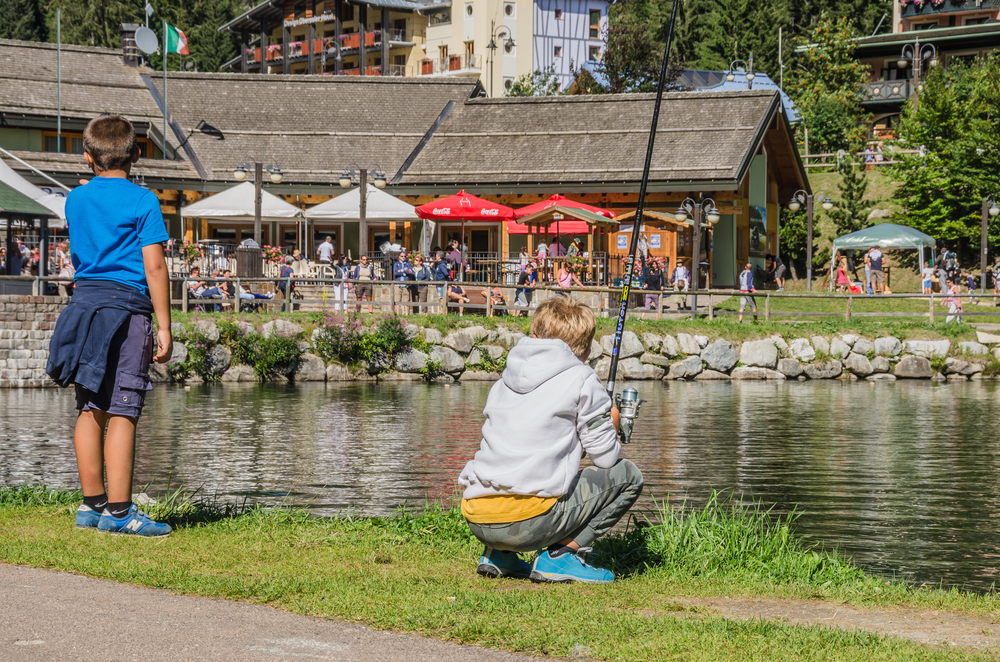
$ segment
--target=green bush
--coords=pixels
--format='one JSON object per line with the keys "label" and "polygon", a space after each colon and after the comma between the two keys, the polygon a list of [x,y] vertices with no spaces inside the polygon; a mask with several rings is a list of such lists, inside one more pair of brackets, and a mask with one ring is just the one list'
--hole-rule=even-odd
{"label": "green bush", "polygon": [[338,361],[349,364],[357,362],[361,357],[361,349],[360,344],[363,334],[362,326],[359,315],[355,314],[346,316],[339,314],[325,315],[323,326],[313,339],[313,346],[315,353],[326,361]]}
{"label": "green bush", "polygon": [[291,336],[273,335],[268,337],[260,336],[251,336],[254,353],[252,366],[257,376],[260,381],[269,381],[290,366],[298,363],[302,357],[303,351],[296,337]]}

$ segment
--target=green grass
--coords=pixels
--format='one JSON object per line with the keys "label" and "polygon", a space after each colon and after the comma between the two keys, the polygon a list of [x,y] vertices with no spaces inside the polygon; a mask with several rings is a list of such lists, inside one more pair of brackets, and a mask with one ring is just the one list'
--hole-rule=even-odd
{"label": "green grass", "polygon": [[196,594],[264,604],[297,613],[355,621],[383,629],[417,632],[452,641],[565,657],[576,647],[587,646],[594,658],[620,660],[682,659],[697,660],[974,660],[965,651],[934,650],[905,641],[871,634],[756,620],[732,621],[683,607],[677,600],[693,596],[816,598],[868,607],[899,606],[998,616],[996,597],[916,588],[868,576],[834,554],[811,549],[794,535],[794,518],[778,519],[756,505],[731,507],[715,499],[699,510],[662,507],[654,523],[634,521],[627,530],[597,542],[593,561],[616,568],[623,577],[610,586],[538,585],[516,580],[487,581],[473,573],[479,550],[457,510],[432,506],[417,514],[402,512],[386,518],[316,518],[303,511],[235,506],[176,498],[159,512],[178,528],[171,537],[161,540],[140,540],[76,530],[71,519],[79,495],[31,487],[0,490],[0,560]]}

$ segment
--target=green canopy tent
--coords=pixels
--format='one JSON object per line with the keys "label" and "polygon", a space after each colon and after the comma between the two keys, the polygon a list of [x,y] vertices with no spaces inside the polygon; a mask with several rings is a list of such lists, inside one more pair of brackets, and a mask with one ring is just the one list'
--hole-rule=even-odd
{"label": "green canopy tent", "polygon": [[[915,249],[919,251],[919,263],[922,267],[924,260],[924,248],[930,249],[932,253],[937,241],[932,237],[910,227],[888,223],[876,225],[836,238],[832,244],[831,274],[834,268],[836,255],[839,250],[865,250],[877,245],[882,249]],[[832,291],[834,278],[830,277],[830,288]]]}
{"label": "green canopy tent", "polygon": [[[14,220],[30,220],[41,219],[41,238],[40,247],[42,258],[40,260],[41,276],[47,275],[44,272],[48,247],[48,218],[58,218],[57,214],[7,184],[0,182],[0,227],[6,225],[6,248],[8,265],[16,245],[13,240],[12,226]],[[0,285],[0,293],[7,294],[31,294],[31,283],[13,282]]]}

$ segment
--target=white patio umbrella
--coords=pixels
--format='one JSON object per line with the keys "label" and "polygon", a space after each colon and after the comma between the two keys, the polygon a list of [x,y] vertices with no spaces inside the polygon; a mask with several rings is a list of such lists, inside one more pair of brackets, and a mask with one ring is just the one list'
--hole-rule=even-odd
{"label": "white patio umbrella", "polygon": [[[253,182],[245,182],[182,208],[181,217],[212,218],[233,221],[255,221],[255,188]],[[261,218],[263,222],[291,219],[300,215],[302,210],[263,189],[261,207]]]}
{"label": "white patio umbrella", "polygon": [[[54,213],[59,217],[49,219],[48,228],[61,229],[66,228],[65,217],[65,190],[58,193],[51,193],[33,184],[8,166],[4,161],[0,159],[0,181],[35,201]],[[4,221],[0,226],[4,226]]]}
{"label": "white patio umbrella", "polygon": [[[366,222],[376,221],[381,223],[388,222],[410,222],[420,220],[413,206],[369,184],[367,186],[366,211],[365,218]],[[305,217],[310,220],[335,220],[349,222],[360,222],[360,188],[356,187],[341,195],[306,210]],[[426,222],[421,241],[421,249],[426,252],[429,248],[430,239]]]}

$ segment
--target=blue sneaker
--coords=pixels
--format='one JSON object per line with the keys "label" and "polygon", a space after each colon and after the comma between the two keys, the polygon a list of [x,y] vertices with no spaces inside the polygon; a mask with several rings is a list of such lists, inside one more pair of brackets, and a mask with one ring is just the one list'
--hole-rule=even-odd
{"label": "blue sneaker", "polygon": [[76,527],[81,528],[96,528],[103,513],[94,510],[85,504],[82,504],[76,512]]}
{"label": "blue sneaker", "polygon": [[614,581],[614,574],[608,570],[595,568],[587,564],[584,560],[585,555],[590,552],[592,548],[581,548],[574,553],[566,552],[554,558],[550,556],[547,550],[541,553],[534,562],[530,575],[531,580],[537,582],[556,582],[609,583]]}
{"label": "blue sneaker", "polygon": [[119,518],[113,517],[107,509],[100,518],[98,525],[98,530],[115,534],[126,534],[146,537],[165,536],[170,534],[172,529],[168,524],[155,522],[145,514],[138,510],[137,505],[133,504],[125,517]]}
{"label": "blue sneaker", "polygon": [[529,578],[531,571],[531,566],[520,558],[515,552],[497,550],[486,547],[480,559],[477,569],[477,573],[483,576],[492,578],[501,577]]}

